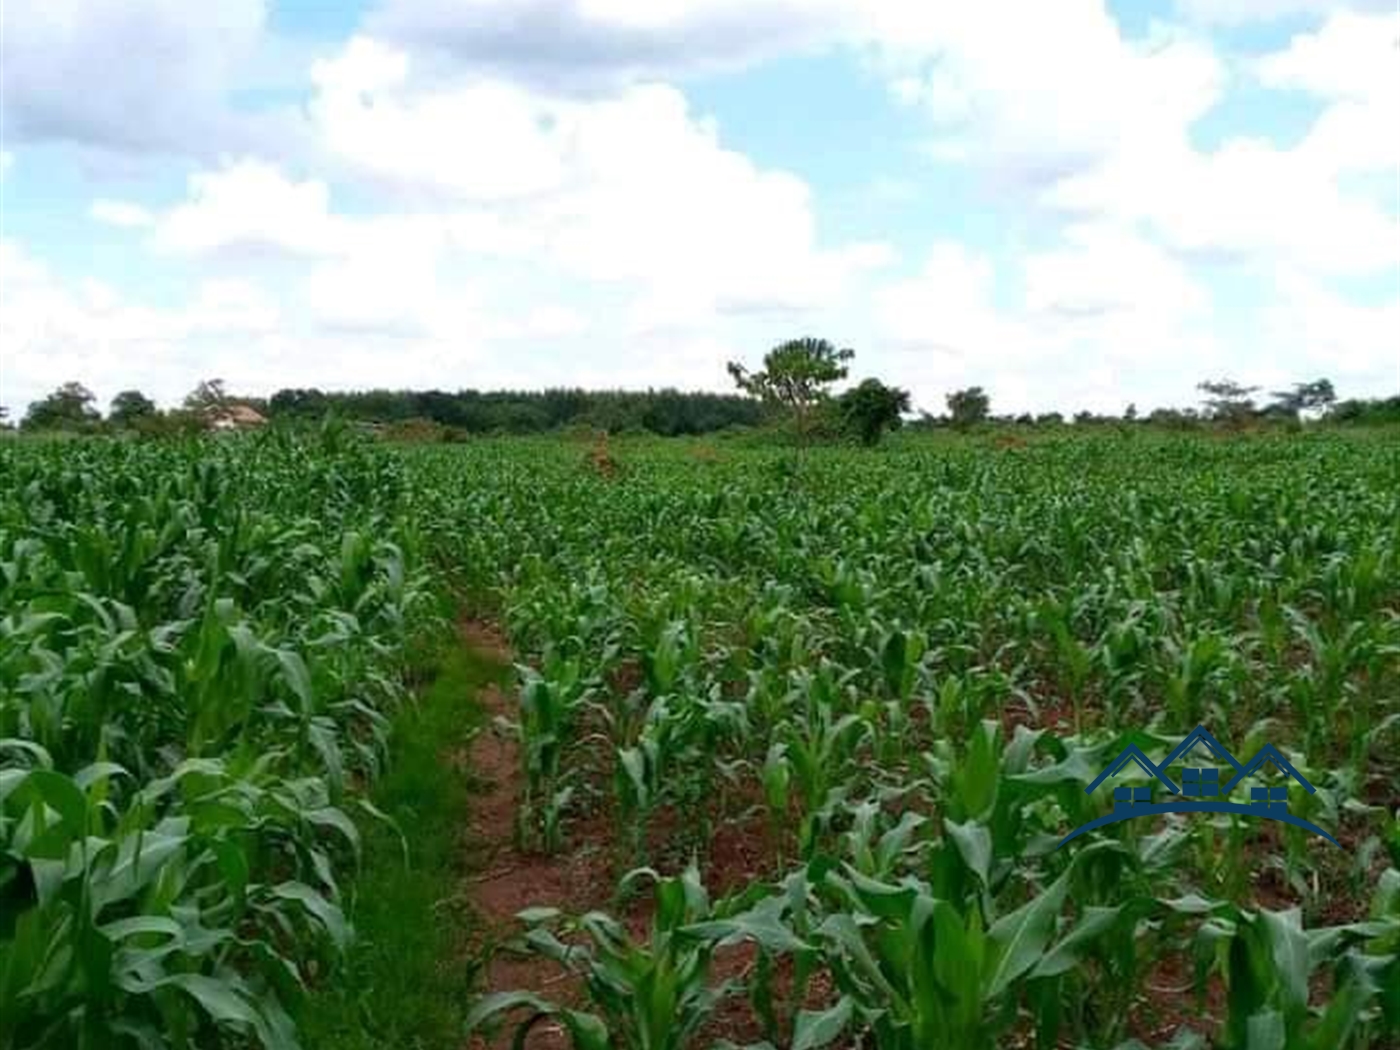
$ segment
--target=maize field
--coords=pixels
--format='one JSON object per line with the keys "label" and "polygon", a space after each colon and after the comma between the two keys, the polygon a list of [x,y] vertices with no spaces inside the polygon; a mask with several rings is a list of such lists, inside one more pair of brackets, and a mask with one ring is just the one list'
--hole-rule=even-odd
{"label": "maize field", "polygon": [[[572,976],[536,987],[483,986],[464,1010],[463,1045],[571,1046],[583,1050],[1216,1046],[1233,1050],[1400,1047],[1400,444],[1375,436],[1203,437],[1100,433],[1003,448],[982,440],[909,438],[882,450],[773,448],[747,442],[615,441],[606,471],[565,440],[508,439],[395,449],[331,429],[190,442],[11,442],[0,447],[0,1048],[298,1047],[297,1014],[353,944],[353,888],[363,827],[388,820],[370,801],[400,710],[413,701],[414,648],[461,608],[498,621],[516,651],[516,682],[498,727],[518,747],[519,803],[509,835],[522,855],[567,857],[603,842],[609,878],[601,905],[579,914],[543,898],[522,913],[513,949]],[[1113,809],[1113,792],[1084,789],[1128,743],[1161,756],[1199,724],[1243,757],[1271,741],[1318,790],[1289,796],[1289,809],[1334,834],[1341,848],[1285,824],[1193,813],[1111,824],[1057,849],[1069,830]],[[750,861],[739,878],[719,846],[739,836]]]}

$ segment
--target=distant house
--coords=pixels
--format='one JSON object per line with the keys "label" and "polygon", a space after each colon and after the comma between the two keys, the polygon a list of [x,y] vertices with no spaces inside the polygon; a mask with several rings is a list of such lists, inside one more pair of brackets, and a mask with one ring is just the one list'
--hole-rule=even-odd
{"label": "distant house", "polygon": [[230,404],[230,405],[214,409],[209,413],[209,425],[212,430],[224,431],[251,429],[265,425],[268,419],[259,412],[247,404]]}

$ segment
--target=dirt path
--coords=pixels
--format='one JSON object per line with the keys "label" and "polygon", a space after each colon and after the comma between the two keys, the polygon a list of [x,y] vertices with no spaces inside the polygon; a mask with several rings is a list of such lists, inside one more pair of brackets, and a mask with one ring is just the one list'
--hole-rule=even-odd
{"label": "dirt path", "polygon": [[[480,994],[501,991],[530,991],[559,1004],[587,1007],[581,982],[550,960],[512,950],[511,943],[524,929],[516,915],[525,908],[554,907],[574,917],[592,910],[608,910],[638,938],[646,938],[653,904],[647,893],[629,900],[619,912],[612,897],[625,867],[613,820],[608,814],[577,817],[569,823],[566,847],[554,856],[521,849],[516,844],[515,826],[524,786],[521,748],[507,724],[518,718],[517,698],[501,686],[488,685],[477,695],[487,724],[450,762],[468,778],[472,798],[464,841],[468,876],[459,896],[478,919],[465,955],[478,974],[474,989]],[[706,842],[702,871],[711,896],[738,889],[774,870],[761,819],[719,823]],[[499,629],[483,621],[467,620],[458,624],[461,642],[473,652],[504,666],[513,663],[516,656]],[[717,1012],[698,1046],[725,1036],[743,1043],[759,1037],[742,999],[733,999]],[[712,961],[712,978],[716,983],[739,976],[752,966],[753,954],[747,945],[721,950]],[[566,1050],[571,1043],[558,1025],[543,1021],[532,1029],[525,1044],[527,1050]],[[476,1035],[466,1042],[474,1050],[510,1048],[513,1028],[507,1026],[491,1040]],[[675,813],[653,830],[664,841],[668,824],[680,819]],[[654,858],[656,866],[667,871],[677,866]]]}
{"label": "dirt path", "polygon": [[[468,853],[469,882],[461,891],[480,921],[480,934],[467,949],[472,957],[483,962],[481,992],[529,990],[557,1002],[575,1002],[579,993],[579,982],[550,960],[511,951],[508,943],[524,928],[515,915],[527,907],[550,906],[574,914],[606,906],[613,889],[610,842],[605,837],[590,848],[573,848],[552,857],[516,847],[515,824],[523,790],[523,770],[519,744],[509,730],[498,725],[518,718],[514,698],[497,686],[487,686],[478,698],[487,715],[487,725],[472,741],[465,754],[453,756],[454,762],[472,779],[473,801],[464,847]],[[497,662],[509,665],[515,658],[510,646],[498,629],[481,621],[464,621],[459,628],[463,644]],[[556,1025],[541,1023],[532,1030],[525,1045],[531,1050],[554,1050],[568,1046],[568,1041]],[[492,1042],[473,1037],[469,1047],[510,1046],[508,1033]]]}

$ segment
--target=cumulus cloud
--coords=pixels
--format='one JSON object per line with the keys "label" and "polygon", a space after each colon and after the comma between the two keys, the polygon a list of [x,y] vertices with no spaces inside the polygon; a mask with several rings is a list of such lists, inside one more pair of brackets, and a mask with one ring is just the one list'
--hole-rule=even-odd
{"label": "cumulus cloud", "polygon": [[160,251],[186,255],[279,252],[295,255],[315,256],[334,252],[340,243],[340,228],[330,213],[328,187],[316,178],[298,182],[286,176],[275,164],[247,158],[189,176],[187,200],[160,216],[155,224],[153,244]]}
{"label": "cumulus cloud", "polygon": [[410,199],[430,201],[463,249],[538,259],[543,265],[592,282],[633,282],[649,297],[651,312],[679,312],[800,310],[833,294],[850,275],[883,264],[890,252],[876,242],[824,247],[818,241],[810,190],[802,179],[785,171],[760,168],[744,155],[723,146],[713,122],[694,115],[680,90],[661,84],[632,84],[604,97],[581,99],[492,77],[418,78],[408,53],[358,37],[336,59],[318,64],[313,74],[318,90],[308,109],[326,147],[340,162]]}
{"label": "cumulus cloud", "polygon": [[827,46],[858,22],[858,6],[848,0],[464,0],[385,0],[370,15],[366,28],[373,35],[457,63],[556,88],[593,88],[636,80],[736,68],[777,55]]}
{"label": "cumulus cloud", "polygon": [[183,307],[159,308],[130,300],[111,286],[91,279],[67,281],[11,240],[0,241],[0,344],[6,348],[0,374],[0,399],[19,413],[24,406],[67,380],[80,380],[91,386],[104,402],[122,388],[139,386],[173,403],[199,379],[212,375],[247,378],[259,363],[258,340],[278,331],[279,311],[273,299],[260,289],[227,281],[204,283]]}
{"label": "cumulus cloud", "polygon": [[14,142],[64,142],[102,149],[140,151],[212,152],[253,141],[253,124],[230,110],[226,99],[241,67],[250,62],[264,40],[267,26],[267,0],[222,0],[204,5],[175,0],[9,0],[0,9],[0,106],[7,132]]}
{"label": "cumulus cloud", "polygon": [[[1129,34],[1100,0],[919,6],[900,0],[466,0],[381,0],[347,41],[326,41],[303,54],[297,98],[272,116],[247,113],[231,99],[276,50],[263,0],[235,0],[196,12],[172,1],[5,3],[0,78],[7,132],[19,146],[56,141],[143,157],[162,150],[195,157],[183,194],[160,200],[95,180],[92,219],[140,233],[130,242],[188,294],[152,307],[137,292],[44,266],[12,241],[0,249],[0,398],[15,406],[70,377],[142,386],[170,401],[208,374],[261,394],[284,385],[727,385],[723,364],[801,330],[823,331],[861,348],[860,369],[912,387],[920,404],[938,410],[948,388],[981,382],[1002,410],[1182,403],[1200,376],[1228,370],[1286,382],[1293,370],[1334,374],[1339,385],[1389,382],[1400,337],[1400,299],[1354,292],[1348,281],[1387,275],[1400,263],[1399,15],[1342,9],[1321,17],[1309,0],[1217,4],[1224,20],[1295,18],[1301,30],[1272,54],[1241,57],[1204,22]],[[834,239],[803,154],[780,165],[744,154],[680,87],[687,77],[838,47],[923,121],[925,162],[971,174],[987,206],[1029,237],[927,241],[855,222]],[[1198,124],[1239,85],[1309,105],[1316,116],[1295,142],[1233,131],[1200,146]],[[863,175],[871,197],[928,217],[919,167]],[[1215,277],[1252,280],[1263,307],[1216,295]]]}
{"label": "cumulus cloud", "polygon": [[1216,318],[1211,296],[1182,263],[1133,230],[1102,224],[1070,229],[1062,245],[1026,255],[1013,267],[1000,270],[992,259],[950,241],[934,246],[918,276],[887,285],[872,298],[876,345],[891,348],[881,362],[911,387],[917,403],[931,411],[941,411],[944,391],[976,383],[992,391],[999,412],[1044,411],[1072,406],[1103,412],[1121,410],[1128,400],[1143,406],[1190,400],[1192,377],[1208,373],[1222,348],[1210,331]]}
{"label": "cumulus cloud", "polygon": [[1055,179],[1133,143],[1183,137],[1186,128],[1218,102],[1225,85],[1224,67],[1208,43],[1190,37],[1164,34],[1141,41],[1128,41],[1102,4],[1091,0],[1032,5],[997,0],[973,6],[878,4],[868,10],[875,67],[887,77],[898,99],[923,108],[939,131],[933,150],[942,158],[967,160],[998,171],[1001,177],[1032,185]]}

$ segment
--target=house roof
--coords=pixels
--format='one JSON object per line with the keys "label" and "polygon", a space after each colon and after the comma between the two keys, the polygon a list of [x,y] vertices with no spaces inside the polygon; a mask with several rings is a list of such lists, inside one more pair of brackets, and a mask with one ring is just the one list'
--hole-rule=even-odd
{"label": "house roof", "polygon": [[213,418],[217,420],[225,420],[242,425],[260,425],[267,422],[266,417],[251,406],[244,404],[231,404],[213,413]]}

